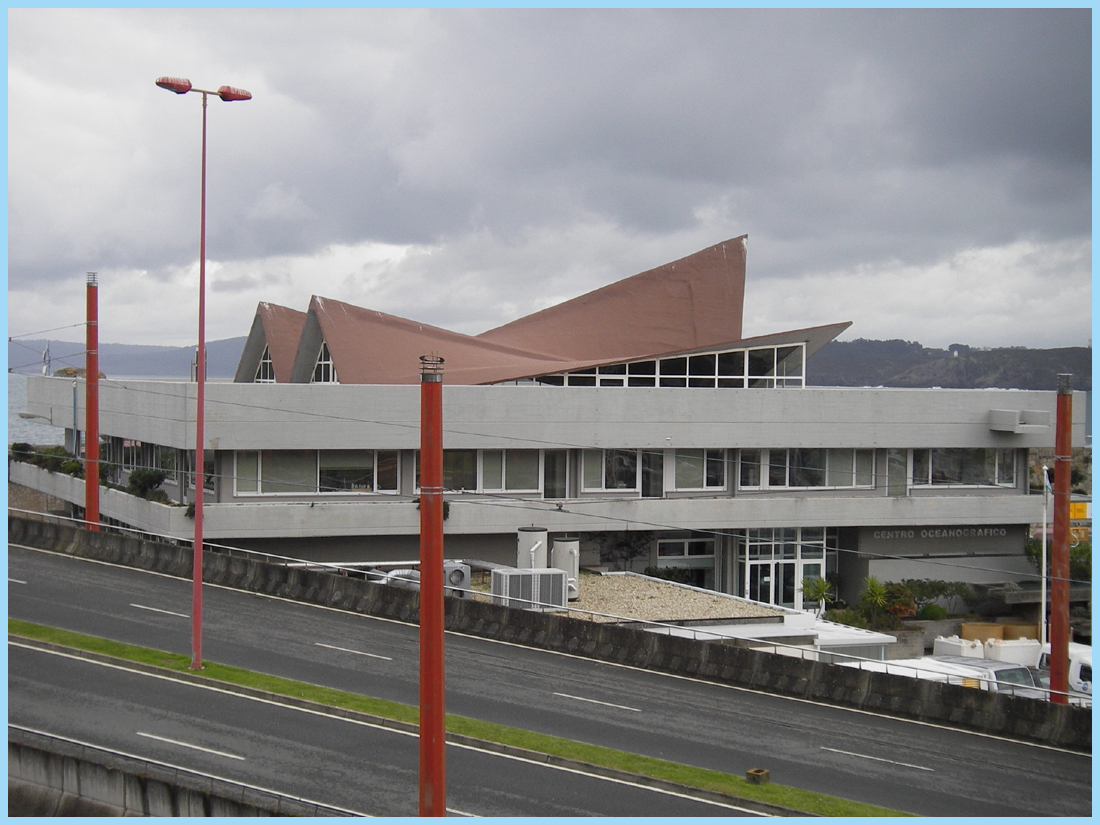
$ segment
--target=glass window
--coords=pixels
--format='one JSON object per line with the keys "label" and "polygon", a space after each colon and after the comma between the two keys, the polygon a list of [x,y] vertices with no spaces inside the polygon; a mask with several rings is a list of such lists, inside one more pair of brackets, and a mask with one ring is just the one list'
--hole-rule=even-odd
{"label": "glass window", "polygon": [[275,378],[273,365],[268,347],[266,345],[264,351],[261,357],[254,381],[257,383],[275,383]]}
{"label": "glass window", "polygon": [[507,450],[505,454],[505,485],[507,490],[514,491],[522,490],[529,491],[539,489],[539,451],[535,449],[518,449],[516,450]]}
{"label": "glass window", "polygon": [[261,485],[263,493],[315,493],[317,489],[317,452],[310,450],[279,450],[277,451],[263,451],[261,455]]}
{"label": "glass window", "polygon": [[236,466],[235,470],[236,488],[237,493],[258,493],[259,469],[259,453],[254,451],[238,451],[236,455]]}
{"label": "glass window", "polygon": [[583,488],[590,490],[636,490],[638,486],[638,455],[636,450],[584,450],[583,455]]}
{"label": "glass window", "polygon": [[822,449],[810,449],[796,448],[790,450],[789,487],[816,487],[825,486],[826,464],[826,451]]}
{"label": "glass window", "polygon": [[700,449],[694,450],[679,450],[675,450],[675,473],[676,485],[678,489],[701,489],[704,485],[704,451]]}
{"label": "glass window", "polygon": [[544,454],[544,484],[543,489],[545,498],[565,499],[567,495],[567,450],[547,450]]}
{"label": "glass window", "polygon": [[503,490],[503,451],[497,450],[487,450],[482,452],[482,488],[488,490]]}
{"label": "glass window", "polygon": [[755,449],[749,450],[744,449],[740,451],[740,480],[739,482],[741,487],[757,487],[761,485],[760,451]]}
{"label": "glass window", "polygon": [[738,351],[725,352],[718,354],[717,363],[717,372],[719,376],[743,376],[745,373],[745,352],[738,349]]}
{"label": "glass window", "polygon": [[713,556],[715,544],[713,540],[692,540],[687,542],[687,556]]}
{"label": "glass window", "polygon": [[1011,449],[1001,449],[997,451],[997,481],[998,485],[1014,486],[1016,481],[1016,468],[1015,463],[1016,455],[1016,451]]}
{"label": "glass window", "polygon": [[677,489],[692,489],[725,488],[725,463],[724,450],[710,449],[675,450],[676,482]]}
{"label": "glass window", "polygon": [[477,450],[443,450],[443,488],[449,490],[477,490]]}
{"label": "glass window", "polygon": [[633,450],[606,450],[605,455],[605,488],[610,489],[637,489],[637,452]]}
{"label": "glass window", "polygon": [[321,492],[346,491],[374,491],[374,452],[367,450],[339,450],[337,451],[322,451],[319,455],[319,488]]}
{"label": "glass window", "polygon": [[724,488],[726,485],[725,472],[725,450],[706,450],[706,471],[705,486],[709,488]]}
{"label": "glass window", "polygon": [[[993,486],[999,483],[1000,474],[997,468],[998,454],[1002,452],[1013,452],[979,448],[940,448],[928,450],[914,450],[914,484]],[[1014,464],[1011,473],[1006,472],[1005,477],[1013,479],[1003,483],[1014,484]]]}
{"label": "glass window", "polygon": [[322,342],[312,379],[313,383],[337,383],[338,381],[334,365],[326,342]]}
{"label": "glass window", "polygon": [[827,449],[827,463],[826,486],[833,487],[846,487],[853,486],[854,475],[853,466],[854,450],[848,449]]}
{"label": "glass window", "polygon": [[768,480],[769,486],[774,486],[783,487],[787,486],[787,451],[784,449],[773,449],[768,450],[769,458],[769,475]]}
{"label": "glass window", "polygon": [[856,450],[856,475],[855,482],[856,486],[873,486],[874,482],[874,450]]}
{"label": "glass window", "polygon": [[748,351],[748,374],[751,376],[770,376],[774,374],[775,366],[775,349],[767,348],[769,349],[756,349]]}
{"label": "glass window", "polygon": [[891,496],[905,496],[908,492],[908,469],[907,454],[905,450],[891,449],[887,451],[887,493]]}
{"label": "glass window", "polygon": [[603,489],[603,450],[583,450],[583,486],[587,489]]}
{"label": "glass window", "polygon": [[376,468],[376,491],[394,492],[398,491],[398,476],[399,456],[398,451],[377,451],[375,464]]}

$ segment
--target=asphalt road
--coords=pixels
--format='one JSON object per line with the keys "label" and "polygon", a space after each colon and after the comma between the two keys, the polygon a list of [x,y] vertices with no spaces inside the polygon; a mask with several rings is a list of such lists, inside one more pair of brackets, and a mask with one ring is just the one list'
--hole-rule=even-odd
{"label": "asphalt road", "polygon": [[[473,638],[448,633],[446,643],[447,712],[738,774],[752,768],[769,768],[773,781],[925,815],[976,816],[1017,815],[1091,815],[1091,757],[1045,748]],[[203,658],[415,705],[418,699],[417,627],[209,586],[205,587]],[[9,616],[151,647],[188,653],[190,649],[190,582],[43,552],[9,548]]]}
{"label": "asphalt road", "polygon": [[[418,739],[413,735],[246,698],[237,695],[9,644],[9,722],[200,771],[377,816],[413,816],[417,815]],[[468,748],[447,747],[448,807],[454,812],[482,816],[726,816],[745,813],[737,809],[523,761]]]}

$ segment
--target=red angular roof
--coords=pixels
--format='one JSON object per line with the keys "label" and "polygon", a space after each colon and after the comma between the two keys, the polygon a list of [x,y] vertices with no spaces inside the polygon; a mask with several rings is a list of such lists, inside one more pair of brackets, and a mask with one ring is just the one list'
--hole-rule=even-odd
{"label": "red angular roof", "polygon": [[307,314],[261,302],[237,375],[237,381],[252,381],[265,338],[279,382],[310,382],[322,342],[326,343],[340,384],[408,384],[420,382],[420,355],[436,355],[445,358],[445,382],[466,385],[500,383],[620,362],[745,345],[802,341],[813,352],[849,325],[845,323],[742,340],[746,236],[740,236],[538,312],[474,337],[314,295]]}

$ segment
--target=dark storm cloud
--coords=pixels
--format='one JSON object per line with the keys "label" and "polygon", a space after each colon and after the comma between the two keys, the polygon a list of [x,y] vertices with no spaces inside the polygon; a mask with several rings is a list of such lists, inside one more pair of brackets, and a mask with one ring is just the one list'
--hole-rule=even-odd
{"label": "dark storm cloud", "polygon": [[[95,265],[168,273],[194,262],[198,106],[194,96],[176,99],[151,85],[157,74],[192,74],[195,82],[229,82],[254,91],[250,104],[211,104],[210,249],[223,262],[318,254],[330,245],[375,242],[435,248],[435,254],[394,265],[440,283],[462,282],[491,321],[493,301],[522,310],[507,267],[569,271],[581,255],[605,256],[560,282],[582,290],[748,231],[754,279],[894,262],[931,265],[967,248],[1088,238],[1091,219],[1091,10],[1067,10],[248,10],[63,10],[10,13],[11,122],[10,283],[49,281]],[[251,272],[226,276],[226,286],[265,282]],[[605,244],[585,224],[616,237]]]}

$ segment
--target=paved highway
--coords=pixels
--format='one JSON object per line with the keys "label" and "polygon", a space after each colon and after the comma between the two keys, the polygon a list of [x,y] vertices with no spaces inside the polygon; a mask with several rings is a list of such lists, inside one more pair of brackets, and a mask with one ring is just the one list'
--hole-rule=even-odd
{"label": "paved highway", "polygon": [[[413,735],[255,700],[229,693],[9,644],[9,722],[200,771],[377,816],[413,816],[417,815],[418,739]],[[448,806],[453,812],[484,816],[726,816],[747,813],[733,808],[471,749],[448,746]]]}
{"label": "paved highway", "polygon": [[[770,769],[773,781],[926,815],[1091,815],[1091,756],[1070,753],[508,645],[447,634],[447,708],[449,712],[737,774],[754,767]],[[411,704],[417,701],[417,627],[209,586],[205,590],[204,656],[208,659]],[[9,550],[9,616],[182,653],[189,652],[190,585],[187,581],[12,546]]]}

